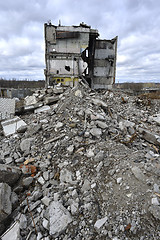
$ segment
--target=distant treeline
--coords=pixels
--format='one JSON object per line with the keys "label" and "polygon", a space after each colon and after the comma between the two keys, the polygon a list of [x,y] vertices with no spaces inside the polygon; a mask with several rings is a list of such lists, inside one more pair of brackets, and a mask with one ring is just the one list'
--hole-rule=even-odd
{"label": "distant treeline", "polygon": [[122,83],[117,83],[116,82],[115,87],[122,89],[129,89],[135,91],[140,91],[144,89],[151,88],[159,88],[160,90],[160,83],[151,83],[153,82],[145,83],[137,83],[129,82],[126,82]]}
{"label": "distant treeline", "polygon": [[0,81],[0,88],[16,88],[14,89],[23,88],[21,89],[26,88],[44,88],[45,86],[45,81],[43,80],[35,81],[31,80],[33,81],[27,80],[6,80],[1,78]]}

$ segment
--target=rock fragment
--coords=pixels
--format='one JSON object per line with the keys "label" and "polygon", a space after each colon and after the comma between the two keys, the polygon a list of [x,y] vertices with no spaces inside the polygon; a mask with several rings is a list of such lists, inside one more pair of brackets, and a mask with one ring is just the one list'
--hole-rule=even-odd
{"label": "rock fragment", "polygon": [[97,230],[99,230],[105,223],[108,219],[108,217],[104,217],[104,218],[97,220],[95,224],[94,223],[94,228]]}
{"label": "rock fragment", "polygon": [[6,183],[10,185],[11,186],[12,186],[17,182],[21,175],[21,171],[20,168],[6,165],[4,164],[0,164],[0,182]]}
{"label": "rock fragment", "polygon": [[11,214],[12,209],[11,196],[11,188],[8,184],[4,183],[0,183],[0,222],[6,218],[7,216]]}
{"label": "rock fragment", "polygon": [[134,166],[131,170],[135,177],[140,181],[144,182],[145,180],[145,176],[139,167]]}
{"label": "rock fragment", "polygon": [[66,208],[60,203],[57,201],[52,201],[48,208],[49,230],[50,234],[50,235],[56,237],[58,237],[60,233],[61,233],[67,228],[68,224],[72,222],[72,219],[70,214]]}
{"label": "rock fragment", "polygon": [[102,135],[102,130],[99,128],[92,128],[90,131],[90,133],[94,136],[98,138]]}
{"label": "rock fragment", "polygon": [[22,140],[20,144],[20,148],[22,152],[29,151],[31,147],[31,145],[34,140],[34,138],[29,138]]}

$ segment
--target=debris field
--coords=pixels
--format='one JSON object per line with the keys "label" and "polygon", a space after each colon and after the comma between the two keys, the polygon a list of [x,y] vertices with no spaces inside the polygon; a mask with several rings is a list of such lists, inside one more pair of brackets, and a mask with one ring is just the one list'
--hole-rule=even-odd
{"label": "debris field", "polygon": [[[142,98],[117,89],[93,91],[86,84],[81,81],[75,88],[58,86],[37,91],[26,100],[28,107],[35,100],[30,112],[22,112],[22,106],[19,110],[19,118],[25,122],[15,133],[5,136],[3,127],[0,133],[0,234],[2,240],[48,240],[52,239],[59,240],[94,240],[98,239],[105,240],[160,240],[160,104],[160,99],[152,99]],[[34,109],[35,105],[40,107]]]}

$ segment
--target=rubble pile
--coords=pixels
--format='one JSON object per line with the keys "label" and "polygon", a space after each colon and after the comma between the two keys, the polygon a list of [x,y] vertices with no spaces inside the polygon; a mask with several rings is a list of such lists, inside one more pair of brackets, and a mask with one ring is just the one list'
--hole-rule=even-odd
{"label": "rubble pile", "polygon": [[1,134],[0,155],[0,227],[1,239],[47,240],[51,239],[60,240],[80,240],[84,239],[93,240],[97,239],[128,240],[160,239],[160,164],[160,101],[152,99],[149,103],[141,100],[136,96],[128,95],[117,90],[113,91],[103,90],[99,91],[93,91],[80,81],[79,86],[65,88],[61,87],[48,89],[47,98],[45,91],[40,91],[33,95],[34,100],[28,99],[27,106],[41,102],[41,106],[33,111],[19,116],[26,124],[18,128],[14,134],[5,136]]}

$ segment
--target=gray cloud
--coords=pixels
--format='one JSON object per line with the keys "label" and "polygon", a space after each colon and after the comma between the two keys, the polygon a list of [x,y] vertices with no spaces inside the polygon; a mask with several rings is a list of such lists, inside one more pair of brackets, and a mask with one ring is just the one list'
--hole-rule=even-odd
{"label": "gray cloud", "polygon": [[78,25],[82,21],[99,30],[101,38],[110,39],[118,35],[117,79],[117,81],[129,80],[132,81],[159,81],[159,77],[160,73],[159,66],[160,48],[159,43],[160,35],[159,31],[160,19],[160,2],[152,0],[90,0],[86,1],[72,0],[30,0],[26,1],[16,0],[8,0],[0,2],[0,64],[0,77],[12,78],[44,79],[43,69],[45,68],[44,55],[44,34],[43,24],[51,19],[53,24],[57,24],[60,18],[62,25]]}

